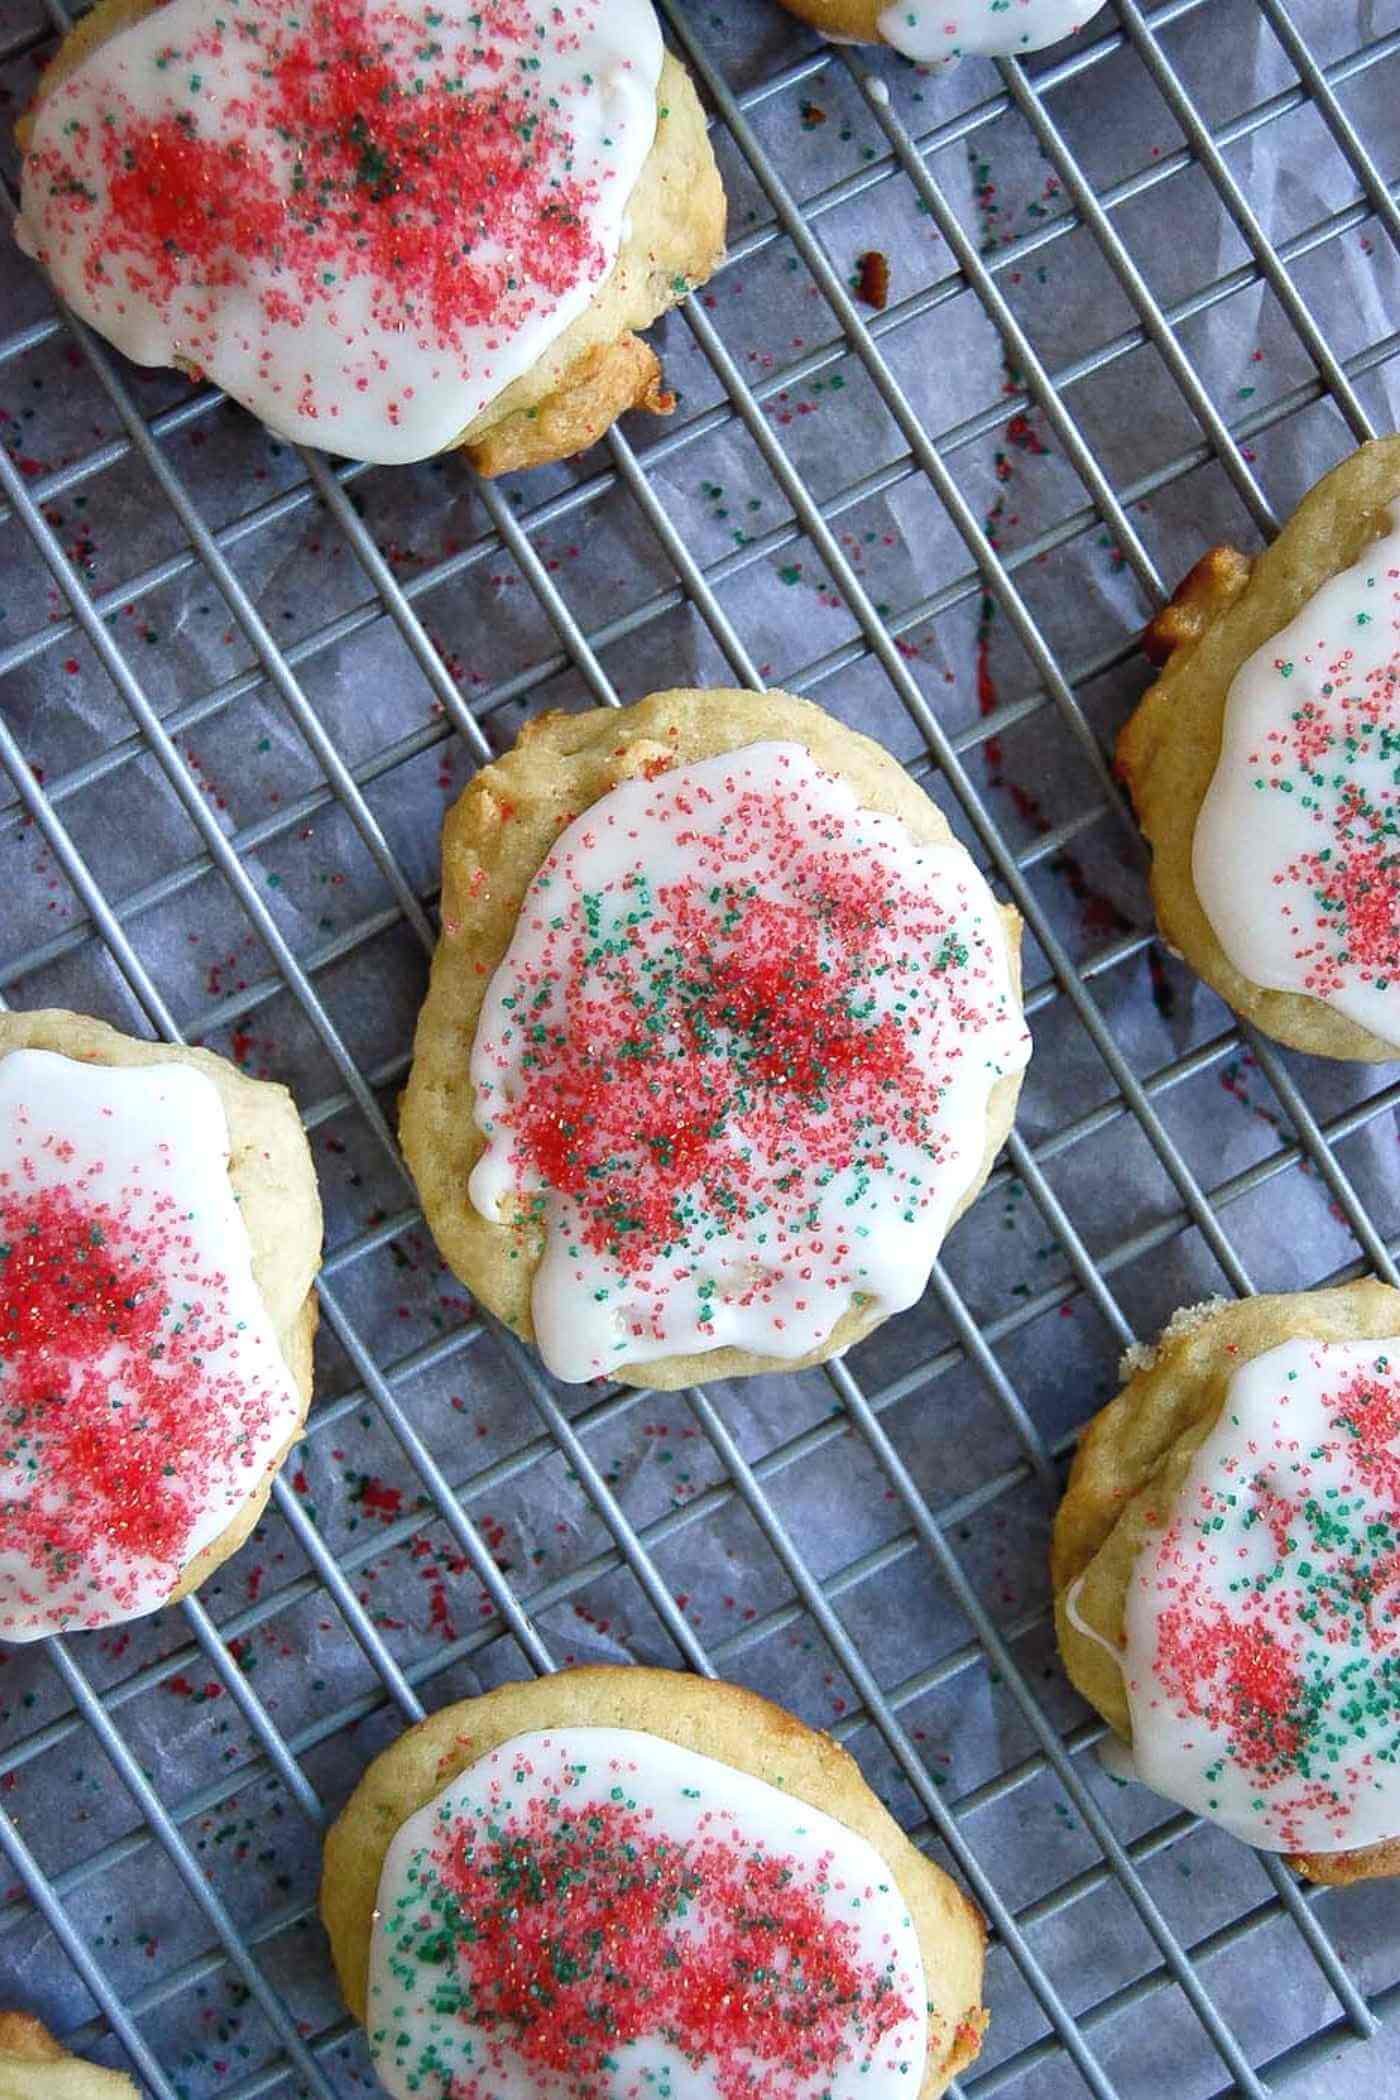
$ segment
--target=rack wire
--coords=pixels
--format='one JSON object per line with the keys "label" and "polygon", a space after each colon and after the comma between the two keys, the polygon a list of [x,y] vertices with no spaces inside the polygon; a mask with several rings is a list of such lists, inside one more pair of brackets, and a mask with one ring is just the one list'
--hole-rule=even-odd
{"label": "rack wire", "polygon": [[[0,341],[0,387],[15,402],[35,366],[101,402],[107,426],[46,467],[14,415],[0,457],[4,574],[36,556],[40,590],[0,632],[0,852],[22,848],[62,905],[48,933],[29,911],[0,914],[0,998],[82,1004],[166,1040],[215,1040],[255,1067],[272,1028],[331,1181],[319,1393],[301,1454],[276,1488],[254,1580],[220,1582],[128,1638],[53,1641],[8,1659],[0,1685],[0,1841],[15,1877],[0,1901],[0,1975],[31,1986],[70,2047],[130,2062],[153,2095],[346,2094],[371,2082],[313,1922],[318,1834],[379,1741],[461,1690],[620,1645],[649,1659],[752,1680],[851,1742],[913,1832],[971,1888],[991,1927],[989,2048],[958,2089],[975,2096],[1321,2093],[1324,2068],[1400,2003],[1400,1919],[1389,1891],[1321,1893],[1096,1769],[1099,1728],[1056,1675],[1043,1582],[1033,1573],[1074,1427],[1111,1386],[1113,1355],[1192,1281],[1239,1292],[1374,1272],[1394,1283],[1400,1218],[1388,1196],[1397,1085],[1382,1071],[1337,1077],[1243,1032],[1198,988],[1169,1056],[1149,1064],[1117,1001],[1125,984],[1171,986],[1141,892],[1081,940],[1062,897],[1137,852],[1106,754],[1136,686],[1132,632],[1197,549],[1205,516],[1260,537],[1277,526],[1267,471],[1309,417],[1325,414],[1332,457],[1385,424],[1400,334],[1369,325],[1333,348],[1333,314],[1301,288],[1342,242],[1400,249],[1400,141],[1356,87],[1400,82],[1400,14],[1341,6],[1324,42],[1287,0],[1114,0],[1068,57],[963,70],[970,100],[926,126],[914,75],[863,54],[662,0],[669,34],[706,93],[737,208],[726,278],[781,260],[810,286],[816,341],[751,346],[722,298],[694,297],[668,326],[669,354],[692,379],[673,427],[618,430],[577,468],[512,486],[460,483],[474,527],[433,560],[404,561],[371,470],[273,449],[207,387],[138,381],[10,264],[21,322]],[[417,982],[434,933],[430,842],[444,796],[536,706],[671,683],[676,636],[713,675],[835,696],[852,679],[1015,904],[1030,934],[1028,1011],[1051,1056],[1078,1060],[1086,1106],[1066,1121],[1038,1116],[1033,1071],[1019,1133],[914,1315],[802,1387],[804,1414],[734,1389],[566,1394],[434,1272],[391,1124],[407,1054],[370,1025],[385,986]],[[994,396],[935,436],[902,346],[934,343],[941,309],[971,296],[1001,346]],[[937,587],[898,609],[876,598],[854,526],[915,490],[931,494],[958,555]],[[1243,297],[1269,297],[1300,363],[1270,401],[1222,406],[1192,334]],[[837,254],[896,191],[937,232],[941,272],[879,313],[857,300]],[[892,444],[846,484],[818,489],[784,403],[843,374],[886,421]],[[1117,327],[1071,358],[1043,348],[1016,288],[1068,242],[1090,243]],[[1024,690],[952,726],[917,638],[971,615],[1016,646]],[[434,631],[444,597],[497,571],[539,615],[533,642],[491,676],[467,677]],[[698,545],[674,522],[676,479],[742,444],[781,500],[781,522]],[[1077,401],[1147,362],[1186,416],[1177,448],[1126,479]],[[311,767],[256,820],[220,808],[193,743],[279,720]],[[1008,134],[1044,158],[1047,206],[1023,231],[988,240],[947,175]],[[1062,504],[1020,537],[976,498],[973,464],[1019,426],[1063,463]],[[1343,185],[1325,218],[1284,232],[1280,194],[1251,195],[1254,144],[1300,116]],[[130,609],[204,589],[228,622],[228,673],[190,694]],[[357,582],[282,642],[255,567],[262,547],[307,534]],[[797,549],[845,630],[810,663],[769,665],[762,595]],[[1286,79],[1238,108],[1246,82],[1192,79],[1184,32],[1249,12]],[[363,743],[315,679],[379,680],[385,639],[430,706],[393,738]],[[169,530],[159,557],[96,588],[78,513],[125,479],[112,516],[158,512]],[[1038,574],[1097,532],[1123,585],[1091,647],[1040,586]],[[354,908],[323,930],[278,908],[277,852],[316,829],[326,873],[357,868]],[[637,527],[633,570],[596,594],[556,548],[611,502]],[[1039,773],[1073,758],[1063,811],[1019,825],[999,754],[1018,738]],[[1251,1103],[1260,1141],[1222,1177],[1195,1103],[1222,1082]],[[248,507],[211,527],[193,445],[260,464]],[[1201,250],[1167,294],[1152,216],[1193,185]],[[1091,97],[1176,143],[1111,168],[1081,115]],[[228,932],[231,966],[189,979],[172,970],[169,926],[208,917]],[[1302,1177],[1319,1190],[1328,1225],[1313,1245],[1278,1247],[1267,1222]],[[195,834],[174,866],[141,869],[142,814],[153,791]],[[430,1575],[432,1640],[376,1602],[388,1566]],[[83,683],[82,733],[41,762],[59,653]],[[378,1278],[387,1260],[414,1270],[432,1316],[406,1349]],[[1400,2080],[1384,2039],[1326,2072],[1336,2100]],[[1105,1243],[1095,1185],[1125,1174],[1162,1193]],[[4,78],[17,80],[66,17],[56,0],[0,44]],[[843,173],[819,182],[792,149],[800,118],[851,143]],[[510,1506],[524,1538],[542,1510],[571,1547],[514,1556],[493,1509]],[[121,1930],[148,1898],[173,1925],[166,1944]],[[1152,507],[1186,491],[1174,538],[1151,530]],[[482,1457],[452,1429],[478,1407]]]}

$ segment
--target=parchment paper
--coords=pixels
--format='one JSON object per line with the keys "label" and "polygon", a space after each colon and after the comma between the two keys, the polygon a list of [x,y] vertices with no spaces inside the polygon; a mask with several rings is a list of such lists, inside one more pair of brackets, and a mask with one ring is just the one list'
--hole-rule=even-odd
{"label": "parchment paper", "polygon": [[[327,1046],[282,985],[20,527],[0,524],[0,708],[183,1030],[294,1088],[311,1124],[326,1199],[330,1289],[313,1426],[286,1470],[294,1500],[343,1565],[354,1595],[431,1707],[525,1666],[344,1343],[378,1365],[556,1659],[677,1659],[503,1355],[437,1262],[390,1159],[349,1104]],[[1081,1246],[1137,1333],[1229,1284],[1065,996],[1034,1000],[1035,1061],[1019,1125],[1079,1242],[1004,1170],[944,1250],[949,1299],[930,1297],[851,1360],[1044,1709],[1253,2063],[1337,2016],[1319,1969],[1286,1919],[1225,1931],[1275,1895],[1253,1854],[1211,1830],[1167,1847],[1173,1819],[1098,1771],[1085,1714],[1059,1676],[1046,1617],[1045,1545],[1054,1487],[1026,1461],[1054,1449],[1114,1389],[1117,1336],[1075,1281]],[[858,575],[893,626],[920,693],[951,732],[1001,725],[965,755],[988,807],[1200,1188],[1223,1191],[1222,1222],[1261,1289],[1316,1282],[1361,1259],[1343,1210],[1308,1164],[1264,1073],[1190,974],[1138,937],[1151,924],[1138,851],[769,208],[722,136],[735,259],[701,299]],[[0,363],[3,435],[121,648],[175,734],[202,793],[392,1119],[426,958],[32,268],[6,250],[3,333],[36,337]],[[973,1851],[1075,2010],[1160,1964],[1160,1955],[1037,1751],[1036,1734],[966,1623],[823,1376],[755,1381],[716,1399]],[[1131,640],[1151,607],[838,60],[751,109],[754,127],[840,270],[889,257],[891,308],[870,316],[896,372],[1106,743],[1147,676]],[[1062,186],[1014,111],[960,123],[999,83],[981,63],[937,79],[876,59],[895,109],[919,136],[945,127],[930,168],[1052,372],[1169,589],[1211,540],[1257,543],[1256,527]],[[144,417],[161,416],[163,455],[215,533],[401,864],[426,897],[441,815],[472,766],[334,520],[308,491],[305,463],[239,413],[171,376],[121,371]],[[289,2091],[265,2017],[226,1965],[203,1958],[214,1937],[42,1654],[0,1650],[0,1796],[181,2094]],[[1204,175],[1177,167],[1182,137],[1131,49],[1054,89],[1049,105],[1278,516],[1351,442]],[[272,1772],[189,1623],[177,1612],[71,1648],[308,2039],[342,2020],[315,1917],[315,1823]],[[764,677],[805,691],[914,762],[922,743],[684,321],[658,332],[682,405],[625,435]],[[899,1813],[921,1809],[683,1402],[559,1393],[716,1667],[843,1731]],[[1400,404],[1400,364],[1366,356],[1397,321],[1397,265],[1311,108],[1249,122],[1297,90],[1254,0],[1214,0],[1182,13],[1162,39],[1379,429]],[[456,463],[353,473],[345,489],[495,745],[529,707],[589,699],[478,494]],[[278,1514],[202,1593],[328,1814],[402,1718]],[[533,545],[623,698],[731,668],[688,604],[606,451],[504,486]],[[0,989],[146,1025],[38,832],[0,813]],[[1230,2082],[1185,1999],[1152,1987],[1086,2032],[1124,2096],[1212,2094]],[[1386,1238],[1399,1233],[1392,1076],[1282,1057]],[[120,2062],[48,1931],[12,1888],[0,1908],[0,1993]],[[684,17],[742,91],[818,48],[764,0],[712,0]],[[1391,1885],[1325,1895],[1316,1910],[1364,1985],[1400,1975],[1400,1899]],[[1301,0],[1291,10],[1324,63],[1400,27],[1400,0]],[[1037,2042],[1047,2022],[1006,1954],[991,1962],[984,2066]],[[1394,180],[1400,63],[1370,66],[1337,90],[1349,118]],[[1317,2100],[1400,2090],[1393,2036],[1311,2074]],[[1008,2090],[1042,2100],[1083,2090],[1063,2058],[1033,2060]],[[990,1336],[1002,1391],[951,1348],[963,1306]],[[322,2055],[335,2090],[371,2082],[353,2034]],[[0,81],[13,116],[29,97],[35,58],[8,63]]]}

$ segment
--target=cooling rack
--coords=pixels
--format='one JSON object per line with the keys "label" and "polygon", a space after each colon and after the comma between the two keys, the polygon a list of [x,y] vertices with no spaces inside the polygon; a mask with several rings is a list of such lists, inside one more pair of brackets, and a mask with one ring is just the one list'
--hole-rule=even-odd
{"label": "cooling rack", "polygon": [[[52,1641],[0,1664],[0,1985],[83,2052],[132,2066],[153,2096],[350,2093],[373,2085],[360,2039],[337,2002],[314,1912],[319,1834],[370,1755],[404,1723],[473,1688],[576,1659],[627,1655],[751,1681],[847,1741],[914,1834],[976,1895],[990,1926],[988,2047],[958,2089],[970,2096],[1355,2095],[1400,2089],[1400,2056],[1383,2022],[1400,1997],[1400,1905],[1390,1886],[1322,1893],[1098,1768],[1099,1728],[1056,1671],[1042,1566],[1049,1517],[1074,1428],[1113,1388],[1116,1354],[1188,1297],[1396,1272],[1395,1085],[1388,1072],[1319,1068],[1245,1032],[1154,943],[1138,853],[1107,757],[1142,679],[1135,631],[1210,537],[1260,541],[1321,468],[1396,419],[1400,10],[1275,0],[1114,0],[1068,56],[962,69],[947,82],[812,40],[760,3],[662,4],[670,35],[707,95],[733,204],[729,263],[662,331],[681,405],[670,425],[630,423],[579,464],[495,486],[448,465],[386,474],[282,448],[203,386],[122,368],[9,257],[1,326],[0,800],[0,999],[85,1007],[139,1033],[204,1041],[297,1089],[328,1203],[317,1404],[257,1537],[195,1600],[117,1637]],[[921,776],[1026,921],[1028,1005],[1038,1043],[1017,1137],[935,1271],[927,1303],[824,1373],[674,1395],[556,1388],[437,1268],[395,1147],[393,1103],[433,933],[435,837],[443,806],[530,712],[706,679],[793,686],[881,736]],[[13,0],[0,52],[2,90],[21,107],[63,12]],[[892,263],[889,304],[861,298],[870,251]]]}

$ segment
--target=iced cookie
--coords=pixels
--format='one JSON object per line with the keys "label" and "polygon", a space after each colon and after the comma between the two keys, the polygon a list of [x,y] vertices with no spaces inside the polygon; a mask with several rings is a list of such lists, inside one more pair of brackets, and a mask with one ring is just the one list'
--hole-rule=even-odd
{"label": "iced cookie", "polygon": [[1041,49],[1079,30],[1099,12],[1104,0],[893,0],[782,0],[782,4],[833,40],[887,44],[919,64],[949,64],[965,57],[1018,55]]}
{"label": "iced cookie", "polygon": [[442,931],[402,1112],[403,1144],[439,1248],[460,1279],[570,1381],[605,1375],[662,1386],[824,1361],[921,1296],[943,1233],[977,1193],[1010,1126],[1029,1045],[1018,996],[1018,931],[926,795],[879,747],[791,696],[719,690],[662,693],[626,710],[541,718],[467,789],[444,826]]}
{"label": "iced cookie", "polygon": [[664,51],[651,0],[501,0],[485,11],[469,0],[313,0],[294,10],[273,0],[102,0],[60,46],[24,124],[20,237],[68,304],[135,361],[204,373],[283,437],[370,462],[402,463],[460,447],[488,474],[579,452],[628,407],[669,408],[655,354],[635,335],[716,268],[724,243],[724,198],[699,102],[686,71]]}
{"label": "iced cookie", "polygon": [[1085,1431],[1055,1526],[1052,1561],[1059,1642],[1070,1677],[1126,1746],[1110,1763],[1257,1847],[1287,1854],[1313,1881],[1342,1882],[1400,1872],[1400,1292],[1372,1280],[1347,1287],[1192,1308],[1177,1315],[1155,1348],[1125,1361],[1126,1387]]}
{"label": "iced cookie", "polygon": [[949,1879],[912,1846],[837,1745],[745,1689],[647,1668],[585,1668],[499,1689],[436,1713],[374,1761],[327,1839],[320,1905],[346,2004],[365,2027],[379,2080],[394,2100],[433,2090],[492,2100],[618,2100],[648,2092],[678,2100],[863,2100],[933,2100],[981,2046],[982,1919]]}
{"label": "iced cookie", "polygon": [[144,1615],[194,1590],[251,1532],[309,1403],[322,1221],[311,1159],[293,1103],[283,1088],[247,1079],[214,1054],[128,1039],[97,1021],[62,1012],[0,1013],[0,1641],[27,1641],[55,1631],[106,1627]]}
{"label": "iced cookie", "polygon": [[1313,489],[1273,546],[1252,562],[1231,548],[1217,548],[1201,562],[1148,632],[1147,648],[1164,669],[1122,734],[1117,757],[1153,852],[1152,890],[1166,941],[1240,1014],[1276,1039],[1317,1055],[1376,1061],[1400,1056],[1400,493],[1400,437],[1366,445]]}
{"label": "iced cookie", "polygon": [[138,2089],[127,2076],[83,2061],[64,2050],[37,2018],[17,2012],[0,2012],[0,2100],[139,2100]]}

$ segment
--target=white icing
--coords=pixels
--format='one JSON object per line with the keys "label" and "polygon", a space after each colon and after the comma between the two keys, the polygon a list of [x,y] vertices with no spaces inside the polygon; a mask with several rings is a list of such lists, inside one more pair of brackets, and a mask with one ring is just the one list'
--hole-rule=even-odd
{"label": "white icing", "polygon": [[1228,958],[1245,977],[1268,989],[1311,995],[1400,1050],[1400,561],[1400,517],[1387,534],[1316,594],[1297,617],[1244,663],[1229,689],[1220,757],[1198,820],[1193,847],[1193,880],[1203,908]]}
{"label": "white icing", "polygon": [[1101,1767],[1110,1777],[1123,1784],[1141,1781],[1141,1776],[1134,1759],[1131,1746],[1110,1730],[1098,1744],[1096,1753]]}
{"label": "white icing", "polygon": [[[917,1301],[949,1221],[982,1166],[988,1100],[998,1080],[1026,1065],[1030,1044],[1013,990],[1006,938],[991,892],[961,846],[918,846],[900,821],[862,809],[848,784],[821,772],[800,744],[771,742],[619,785],[565,830],[532,883],[480,1014],[471,1060],[477,1119],[487,1144],[470,1178],[470,1201],[493,1223],[532,1209],[544,1220],[545,1250],[533,1283],[533,1322],[542,1356],[558,1377],[579,1380],[667,1355],[733,1346],[788,1360],[820,1346],[857,1295],[893,1313]],[[563,1128],[591,1164],[574,1191],[553,1159],[539,1157]]]}
{"label": "white icing", "polygon": [[[662,42],[650,0],[494,0],[312,0],[295,10],[276,0],[171,0],[105,42],[42,102],[24,167],[20,242],[43,263],[66,302],[140,364],[193,364],[283,436],[373,462],[411,462],[445,448],[581,314],[618,257],[628,203],[654,140]],[[113,219],[113,183],[131,181],[131,163],[166,212],[178,184],[177,226],[192,249],[172,265],[163,217],[148,246],[136,241],[130,203]],[[313,113],[300,133],[287,119],[285,96],[301,95],[309,62],[313,112],[333,89],[348,38],[358,43],[349,100],[320,132]],[[539,198],[585,227],[584,253],[559,263],[561,233],[540,213]],[[539,162],[538,186],[522,198],[500,177],[527,139]],[[386,104],[370,68],[381,64],[404,99]],[[404,253],[430,258],[416,275]],[[492,179],[473,173],[478,148]]]}
{"label": "white icing", "polygon": [[1084,1618],[1078,1607],[1086,1576],[1080,1575],[1066,1590],[1064,1602],[1066,1615],[1073,1628],[1084,1637],[1101,1647],[1120,1668],[1122,1659],[1118,1649]]}
{"label": "white icing", "polygon": [[1201,1446],[1171,1511],[1138,1555],[1128,1593],[1122,1666],[1132,1719],[1133,1761],[1143,1782],[1264,1850],[1323,1852],[1355,1848],[1400,1834],[1400,1353],[1400,1338],[1354,1343],[1288,1342],[1243,1364],[1230,1381],[1219,1420]]}
{"label": "white icing", "polygon": [[[378,2077],[394,2100],[450,2095],[458,2100],[734,2100],[761,2093],[765,2100],[917,2100],[929,2045],[926,1987],[917,1933],[890,1868],[869,1843],[826,1814],[741,1771],[641,1731],[579,1727],[517,1736],[469,1767],[395,1833],[380,1876],[370,1951],[366,2028]],[[502,1992],[518,1994],[529,2014],[511,2018]],[[658,1901],[656,1891],[685,1879],[683,1897]]]}
{"label": "white icing", "polygon": [[[296,1426],[301,1404],[254,1279],[249,1242],[229,1180],[229,1136],[219,1092],[202,1072],[176,1063],[111,1069],[35,1049],[0,1058],[0,1637],[26,1641],[66,1627],[106,1627],[147,1613],[165,1602],[183,1569],[218,1536],[259,1485]],[[164,1539],[165,1553],[146,1552],[152,1497],[165,1515],[183,1507],[188,1520]],[[76,1487],[69,1466],[74,1436],[97,1440],[80,1461]],[[136,1298],[106,1288],[111,1275],[141,1281]],[[152,1331],[121,1328],[133,1306]]]}
{"label": "white icing", "polygon": [[964,57],[1009,55],[1038,50],[1083,27],[1100,9],[1104,0],[898,0],[883,10],[878,19],[879,34],[886,43],[917,62],[929,64],[951,62]]}

